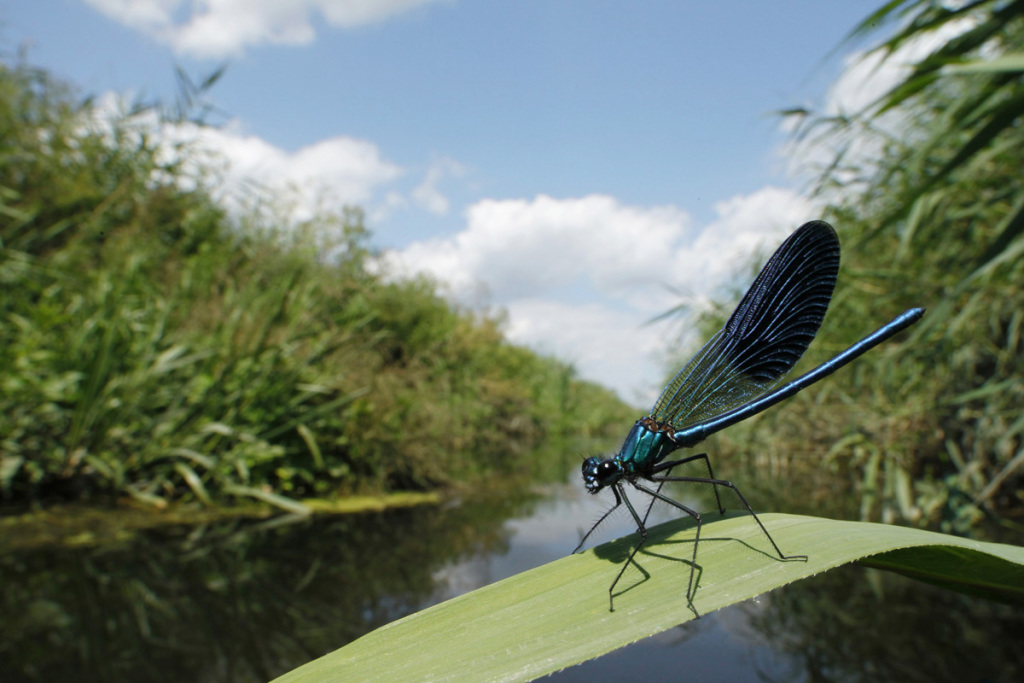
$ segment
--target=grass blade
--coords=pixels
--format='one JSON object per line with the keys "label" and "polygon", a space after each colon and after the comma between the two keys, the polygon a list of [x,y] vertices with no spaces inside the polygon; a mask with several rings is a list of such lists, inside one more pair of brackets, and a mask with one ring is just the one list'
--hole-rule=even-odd
{"label": "grass blade", "polygon": [[[276,679],[276,683],[310,683],[341,680],[527,681],[599,656],[693,618],[685,597],[689,551],[694,529],[687,519],[650,528],[650,541],[637,558],[646,575],[632,568],[626,573],[612,613],[608,608],[608,586],[635,539],[628,536],[576,556],[570,556],[463,595],[382,627],[340,649]],[[705,614],[786,584],[854,561],[895,571],[955,589],[1005,600],[1024,602],[1024,548],[982,542],[903,527],[768,513],[760,516],[785,553],[807,553],[808,561],[779,562],[749,516],[729,513],[724,519],[704,524],[698,556],[699,587],[693,604]]]}

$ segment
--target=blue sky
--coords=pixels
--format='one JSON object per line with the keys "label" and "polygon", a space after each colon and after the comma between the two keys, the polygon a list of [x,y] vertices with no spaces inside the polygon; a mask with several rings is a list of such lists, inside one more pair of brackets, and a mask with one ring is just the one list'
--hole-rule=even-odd
{"label": "blue sky", "polygon": [[613,387],[627,400],[649,404],[666,372],[679,327],[644,326],[644,322],[680,301],[674,291],[696,305],[730,285],[755,250],[765,254],[803,221],[816,216],[782,147],[786,137],[773,111],[804,104],[830,109],[862,102],[886,76],[851,78],[857,44],[831,54],[856,23],[879,6],[878,0],[711,1],[437,0],[11,0],[0,3],[0,39],[8,56],[25,47],[28,60],[75,84],[82,93],[174,98],[176,63],[198,78],[226,61],[229,69],[210,97],[228,117],[219,131],[196,132],[197,139],[226,159],[228,185],[248,179],[293,193],[299,207],[362,205],[388,268],[398,273],[422,270],[441,280],[449,296],[465,305],[506,311],[509,338],[574,362],[582,375]]}

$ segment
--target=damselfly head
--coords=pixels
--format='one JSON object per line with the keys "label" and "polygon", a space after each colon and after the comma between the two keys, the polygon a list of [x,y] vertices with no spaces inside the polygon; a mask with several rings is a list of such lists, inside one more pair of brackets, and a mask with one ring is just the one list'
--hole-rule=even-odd
{"label": "damselfly head", "polygon": [[596,457],[589,457],[582,463],[582,474],[585,486],[590,493],[595,494],[605,486],[615,483],[621,477],[622,471],[620,464],[614,459],[600,459]]}

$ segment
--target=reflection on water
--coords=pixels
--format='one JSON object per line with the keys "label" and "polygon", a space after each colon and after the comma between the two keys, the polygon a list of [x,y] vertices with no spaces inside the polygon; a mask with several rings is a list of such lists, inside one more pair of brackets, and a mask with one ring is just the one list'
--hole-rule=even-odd
{"label": "reflection on water", "polygon": [[233,521],[193,528],[179,527],[148,531],[117,547],[59,548],[4,553],[0,560],[0,582],[4,587],[0,605],[0,681],[266,681],[386,623],[435,602],[440,592],[433,574],[446,563],[506,551],[502,521],[522,508],[507,502],[499,506],[421,507],[378,513],[270,524]]}
{"label": "reflection on water", "polygon": [[[387,622],[442,600],[564,556],[611,503],[610,497],[584,495],[575,475],[570,485],[550,487],[540,499],[507,498],[315,520],[277,520],[269,524],[237,521],[148,531],[115,546],[8,551],[1,556],[0,681],[265,681],[334,649]],[[969,598],[887,573],[851,567],[829,572],[720,612],[551,677],[556,681],[689,680],[843,680],[1024,680],[1024,648],[1018,647],[1024,624],[1020,609]],[[608,519],[592,540],[599,543],[633,531],[632,517],[622,509]],[[783,508],[765,502],[762,491],[743,490],[757,510]],[[712,507],[710,500],[687,497],[694,491],[680,490],[672,494],[702,510]],[[685,577],[662,576],[666,590],[685,590]],[[669,507],[655,507],[652,524],[675,515]]]}

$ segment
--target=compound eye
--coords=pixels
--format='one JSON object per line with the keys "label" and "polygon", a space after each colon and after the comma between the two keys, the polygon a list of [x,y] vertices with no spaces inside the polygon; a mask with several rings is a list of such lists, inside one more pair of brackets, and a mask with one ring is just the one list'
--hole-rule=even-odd
{"label": "compound eye", "polygon": [[597,476],[599,480],[604,481],[614,476],[618,471],[618,469],[612,460],[605,460],[598,465],[597,472]]}

